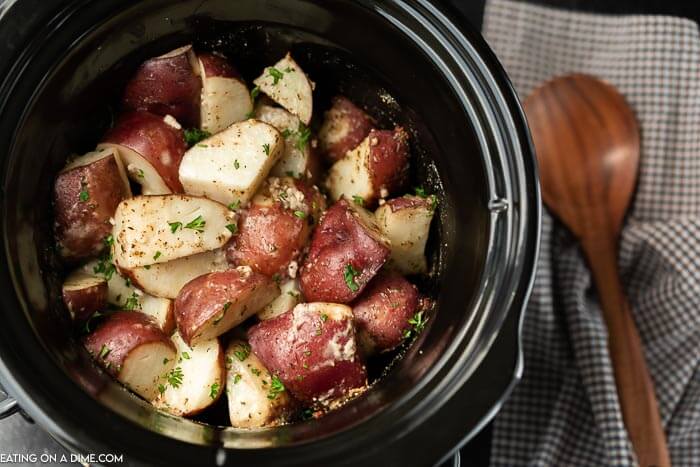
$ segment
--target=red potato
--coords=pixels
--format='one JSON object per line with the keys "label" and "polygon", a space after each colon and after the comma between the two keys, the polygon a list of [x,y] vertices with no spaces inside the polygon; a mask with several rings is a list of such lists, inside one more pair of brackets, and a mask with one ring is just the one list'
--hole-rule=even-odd
{"label": "red potato", "polygon": [[54,224],[59,253],[65,259],[72,262],[98,255],[105,247],[104,239],[111,233],[112,227],[110,221],[120,201],[131,194],[123,167],[115,151],[108,149],[104,149],[80,156],[67,165],[57,176],[54,185]]}
{"label": "red potato", "polygon": [[374,126],[374,122],[370,116],[344,96],[335,96],[332,101],[332,106],[325,114],[324,120],[319,132],[319,140],[321,150],[329,161],[334,162],[344,157],[347,152],[357,147],[366,137]]}
{"label": "red potato", "polygon": [[311,130],[302,123],[299,118],[284,109],[265,104],[260,104],[256,108],[254,117],[273,126],[281,132],[285,139],[284,152],[280,159],[272,169],[270,175],[279,177],[290,176],[297,178],[305,178],[313,181],[319,176],[321,168],[318,152],[315,148],[317,141],[311,136]]}
{"label": "red potato", "polygon": [[238,234],[234,236],[227,246],[227,258],[231,264],[249,266],[254,270],[268,276],[279,275],[289,275],[290,264],[292,275],[296,273],[296,262],[310,235],[312,226],[320,211],[325,204],[323,198],[318,190],[288,177],[282,179],[271,177],[253,200],[249,209],[242,211]]}
{"label": "red potato", "polygon": [[279,379],[272,377],[270,373],[256,356],[251,353],[249,344],[241,340],[233,340],[229,345],[226,352],[227,384],[227,392],[230,422],[232,426],[238,428],[257,428],[275,426],[285,423],[295,403],[283,386],[279,384]]}
{"label": "red potato", "polygon": [[367,384],[366,370],[358,356],[351,308],[344,305],[328,303],[305,303],[297,305],[293,310],[273,319],[264,321],[251,328],[248,333],[250,345],[254,353],[272,373],[280,378],[286,388],[297,398],[308,403],[329,404],[338,399],[353,395],[365,389]]}
{"label": "red potato", "polygon": [[313,108],[313,98],[312,94],[314,85],[288,52],[285,57],[272,66],[265,68],[262,75],[253,82],[263,92],[273,100],[291,113],[295,115],[306,125],[310,124]]}
{"label": "red potato", "polygon": [[235,229],[235,213],[218,203],[199,196],[174,195],[138,196],[122,201],[117,208],[114,217],[113,235],[115,244],[113,249],[114,263],[120,269],[131,269],[170,261],[219,248],[227,242]]}
{"label": "red potato", "polygon": [[303,301],[297,280],[290,279],[280,285],[280,295],[277,297],[261,310],[257,314],[258,319],[262,320],[266,320],[274,318],[293,309],[298,304]]}
{"label": "red potato", "polygon": [[425,249],[429,233],[431,222],[435,212],[435,198],[432,196],[424,198],[416,196],[407,195],[402,197],[389,200],[375,211],[375,216],[380,229],[391,242],[391,254],[389,265],[403,274],[418,274],[427,272],[427,263],[425,255]]}
{"label": "red potato", "polygon": [[202,80],[201,109],[201,128],[211,133],[218,133],[234,123],[245,120],[253,109],[253,102],[249,91],[240,75],[226,58],[210,53],[199,53],[198,58]]}
{"label": "red potato", "polygon": [[314,232],[310,245],[309,252],[300,274],[300,283],[303,294],[308,301],[322,301],[338,303],[348,303],[357,297],[386,261],[390,255],[389,242],[380,231],[372,215],[363,208],[348,202],[343,198],[329,209]]}
{"label": "red potato", "polygon": [[122,275],[129,278],[136,287],[153,296],[171,299],[175,299],[184,285],[197,277],[210,272],[221,271],[228,269],[228,265],[223,250],[218,249],[185,257],[164,263],[160,263],[131,269],[119,270]]}
{"label": "red potato", "polygon": [[178,329],[184,341],[191,346],[218,336],[238,325],[261,309],[279,295],[279,288],[274,281],[263,275],[254,272],[247,266],[229,270],[210,273],[199,277],[186,284],[180,292],[175,302],[175,313]]}
{"label": "red potato", "polygon": [[161,375],[170,371],[174,365],[177,353],[176,348],[170,339],[155,323],[152,319],[142,313],[131,311],[120,311],[108,316],[101,325],[84,339],[84,345],[96,362],[119,381],[134,392],[149,401],[155,398],[158,393],[158,384]]}
{"label": "red potato", "polygon": [[122,102],[125,110],[143,110],[163,116],[171,115],[188,127],[198,127],[200,123],[200,102],[202,83],[199,73],[199,64],[191,45],[187,45],[160,56],[145,61],[138,69],[126,86]]}
{"label": "red potato", "polygon": [[393,131],[383,130],[372,130],[359,146],[349,152],[330,168],[325,184],[334,200],[344,196],[349,199],[361,198],[366,207],[374,206],[378,199],[385,198],[399,190],[404,186],[408,179],[409,154],[408,135],[400,126]]}
{"label": "red potato", "polygon": [[363,293],[353,304],[353,313],[359,341],[364,353],[368,355],[376,351],[381,352],[392,350],[403,342],[407,330],[411,329],[410,321],[419,308],[420,298],[417,288],[397,273],[384,273],[379,275],[371,282]]}
{"label": "red potato", "polygon": [[280,133],[273,127],[263,122],[251,119],[243,122],[235,123],[223,131],[200,142],[187,151],[180,165],[179,176],[187,194],[200,195],[227,205],[234,203],[245,205],[255,193],[283,152],[284,142]]}
{"label": "red potato", "polygon": [[184,138],[184,134],[179,124],[170,116],[163,117],[147,112],[131,112],[120,117],[113,129],[109,130],[98,147],[110,147],[116,149],[125,165],[130,178],[142,187],[142,194],[149,195],[176,193],[183,192],[178,173],[180,163],[187,148]]}
{"label": "red potato", "polygon": [[63,301],[70,314],[74,322],[82,322],[88,319],[96,312],[104,310],[107,305],[107,295],[108,291],[107,282],[105,279],[88,274],[81,270],[77,270],[70,274],[63,283],[62,290],[62,295]]}
{"label": "red potato", "polygon": [[218,339],[207,340],[191,347],[184,342],[179,334],[175,333],[171,338],[177,349],[176,362],[173,369],[162,377],[158,386],[159,394],[151,403],[156,407],[178,416],[190,416],[195,415],[213,404],[218,400],[224,389],[225,381],[224,351]]}

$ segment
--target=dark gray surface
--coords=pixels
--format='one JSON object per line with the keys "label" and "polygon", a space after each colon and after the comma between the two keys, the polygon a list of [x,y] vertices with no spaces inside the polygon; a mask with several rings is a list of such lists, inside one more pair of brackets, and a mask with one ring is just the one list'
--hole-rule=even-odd
{"label": "dark gray surface", "polygon": [[[40,428],[36,425],[27,421],[21,414],[17,413],[1,421],[0,422],[0,452],[7,455],[12,454],[35,454],[39,456],[42,454],[56,454],[59,459],[62,454],[69,456],[68,452],[51,438]],[[43,465],[51,466],[56,465],[80,465],[72,463],[44,463]]]}

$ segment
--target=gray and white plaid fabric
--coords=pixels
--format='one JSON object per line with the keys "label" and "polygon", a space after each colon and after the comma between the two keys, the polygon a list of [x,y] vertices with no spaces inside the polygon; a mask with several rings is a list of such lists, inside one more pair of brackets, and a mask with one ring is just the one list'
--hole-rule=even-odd
{"label": "gray and white plaid fabric", "polygon": [[[615,85],[633,106],[642,129],[642,153],[637,192],[622,236],[619,261],[623,279],[646,350],[646,355],[655,386],[674,466],[700,466],[700,37],[696,23],[685,19],[657,16],[605,16],[564,11],[505,0],[490,0],[485,11],[484,34],[506,68],[522,99],[538,84],[554,76],[576,71],[595,75]],[[583,256],[568,231],[545,213],[538,276],[525,319],[523,334],[526,366],[523,380],[495,420],[491,459],[494,465],[580,466],[632,465],[636,463],[623,426],[606,345],[606,331]]]}

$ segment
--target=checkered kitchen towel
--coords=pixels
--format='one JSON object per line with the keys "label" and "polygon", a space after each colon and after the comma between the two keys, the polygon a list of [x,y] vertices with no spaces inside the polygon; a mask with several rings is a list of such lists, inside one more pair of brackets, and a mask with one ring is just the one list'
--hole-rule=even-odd
{"label": "checkered kitchen towel", "polygon": [[[615,85],[632,105],[642,129],[642,152],[638,187],[621,240],[618,263],[645,348],[647,361],[653,378],[674,466],[700,466],[700,37],[697,25],[686,19],[657,16],[610,16],[576,13],[505,0],[490,0],[486,8],[483,32],[512,79],[522,99],[540,83],[556,75],[577,71],[595,75]],[[491,460],[494,465],[580,466],[632,465],[636,463],[624,429],[606,345],[606,330],[581,250],[561,224],[544,214],[542,248],[534,291],[525,318],[523,333],[525,364],[524,378],[495,420]]]}

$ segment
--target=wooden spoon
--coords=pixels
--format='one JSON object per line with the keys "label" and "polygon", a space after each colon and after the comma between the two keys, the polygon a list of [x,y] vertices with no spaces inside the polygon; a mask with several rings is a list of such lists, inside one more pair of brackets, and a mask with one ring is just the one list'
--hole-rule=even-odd
{"label": "wooden spoon", "polygon": [[670,460],[652,381],[645,362],[641,341],[620,281],[617,265],[617,247],[624,217],[634,190],[639,159],[639,130],[633,113],[624,99],[613,87],[593,77],[578,74],[556,78],[537,88],[524,104],[538,158],[544,200],[548,207],[579,239],[588,261],[598,293],[608,331],[608,344],[623,418],[634,450],[641,466],[670,466]]}

